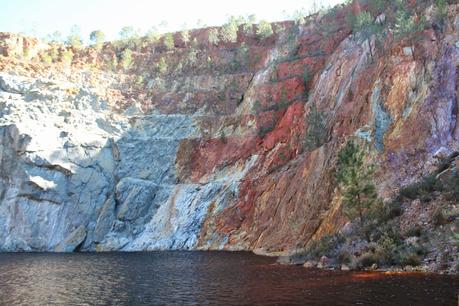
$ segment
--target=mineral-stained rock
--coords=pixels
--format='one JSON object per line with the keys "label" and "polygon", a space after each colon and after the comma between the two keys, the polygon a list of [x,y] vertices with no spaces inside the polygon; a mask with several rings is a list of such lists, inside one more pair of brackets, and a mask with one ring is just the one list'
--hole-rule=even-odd
{"label": "mineral-stained rock", "polygon": [[[334,175],[336,156],[344,142],[351,137],[367,143],[367,159],[377,164],[377,184],[380,197],[389,198],[401,187],[416,181],[438,163],[437,152],[454,152],[459,150],[458,82],[459,50],[454,44],[459,38],[451,23],[440,37],[434,30],[426,30],[411,44],[396,41],[384,44],[384,50],[369,50],[369,44],[356,41],[346,21],[350,8],[345,6],[333,15],[316,16],[303,26],[284,21],[285,30],[265,40],[241,34],[237,43],[210,45],[206,39],[208,28],[190,32],[198,41],[198,48],[182,45],[169,52],[156,43],[134,51],[132,67],[122,72],[111,65],[118,51],[109,43],[101,50],[74,50],[73,64],[65,67],[61,61],[46,66],[37,59],[52,47],[37,40],[0,32],[0,226],[0,250],[11,251],[109,251],[118,250],[197,249],[257,250],[260,254],[291,254],[326,235],[351,229],[343,227],[348,221],[342,212],[341,197]],[[315,108],[324,118],[320,131],[324,136],[316,147],[306,146],[306,138],[314,132],[309,119]],[[160,74],[155,67],[163,59],[169,68]],[[29,57],[19,55],[24,46],[29,48]],[[335,24],[324,35],[322,25]],[[407,214],[422,208],[407,207]],[[243,41],[248,49],[247,53],[239,46]],[[457,15],[449,18],[457,26]],[[457,12],[457,6],[452,5],[449,12]],[[407,230],[412,224],[408,222],[402,226]]]}

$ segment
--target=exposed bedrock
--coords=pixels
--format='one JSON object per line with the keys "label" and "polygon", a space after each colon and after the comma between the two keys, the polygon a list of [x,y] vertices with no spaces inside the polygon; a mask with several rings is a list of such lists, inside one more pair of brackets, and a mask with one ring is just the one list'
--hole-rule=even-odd
{"label": "exposed bedrock", "polygon": [[[117,56],[111,43],[99,51],[91,49],[76,50],[72,65],[62,63],[42,64],[36,57],[52,46],[35,40],[4,33],[0,35],[0,108],[0,251],[123,251],[175,249],[248,250],[270,254],[288,253],[304,247],[308,242],[334,232],[346,223],[333,174],[337,153],[347,138],[354,137],[367,142],[368,159],[378,165],[377,182],[379,196],[389,198],[400,188],[432,170],[436,153],[448,154],[459,150],[458,100],[459,32],[455,25],[457,6],[449,6],[450,22],[443,35],[427,28],[413,45],[402,39],[377,52],[374,41],[361,43],[356,40],[346,22],[346,8],[335,16],[311,17],[312,22],[298,27],[286,22],[283,30],[264,40],[240,34],[237,43],[206,44],[201,41],[209,29],[194,30],[191,34],[199,39],[196,46],[178,45],[170,52],[158,45],[144,46],[133,52],[133,63],[128,70],[108,68],[107,60]],[[322,113],[324,137],[319,145],[312,147],[304,145],[311,128],[308,119],[314,111]],[[30,47],[28,59],[17,56],[18,43]],[[318,25],[333,21],[332,29],[325,34]],[[167,61],[167,72],[155,68],[159,61]]]}

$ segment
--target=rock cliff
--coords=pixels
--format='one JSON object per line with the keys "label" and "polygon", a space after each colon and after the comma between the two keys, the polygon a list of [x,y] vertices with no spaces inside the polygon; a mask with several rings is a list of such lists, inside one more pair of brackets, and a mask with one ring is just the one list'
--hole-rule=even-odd
{"label": "rock cliff", "polygon": [[[303,26],[288,22],[276,24],[274,34],[266,39],[240,31],[237,42],[208,43],[209,28],[191,31],[192,42],[183,42],[176,33],[174,49],[169,50],[160,42],[142,42],[133,47],[132,63],[123,68],[119,63],[123,48],[107,42],[100,51],[93,48],[78,49],[40,42],[35,39],[7,33],[0,34],[0,248],[5,251],[123,251],[171,249],[250,250],[269,254],[288,253],[303,247],[311,240],[336,231],[346,223],[333,173],[337,152],[347,138],[356,137],[369,143],[368,158],[378,165],[377,185],[380,197],[389,198],[399,189],[432,170],[437,152],[447,154],[459,150],[458,100],[457,95],[459,56],[459,6],[450,5],[448,22],[442,32],[428,27],[419,34],[417,41],[385,39],[381,48],[372,37],[369,42],[357,40],[346,19],[351,12],[348,6],[310,17]],[[307,138],[313,128],[310,118],[319,113],[323,119],[322,141],[314,146],[307,145]],[[49,64],[39,60],[53,50],[57,56]],[[73,54],[69,63],[62,55],[70,50]]]}

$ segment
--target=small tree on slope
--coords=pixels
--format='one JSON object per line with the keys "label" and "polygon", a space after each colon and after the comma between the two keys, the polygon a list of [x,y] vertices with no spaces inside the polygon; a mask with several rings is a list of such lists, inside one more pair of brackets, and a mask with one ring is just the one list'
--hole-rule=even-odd
{"label": "small tree on slope", "polygon": [[366,239],[370,241],[369,233],[364,230],[366,221],[365,216],[366,211],[379,202],[375,185],[373,181],[374,169],[374,165],[365,165],[364,161],[365,153],[354,141],[350,140],[340,151],[338,156],[336,176],[339,185],[343,195],[344,213],[351,219],[358,218],[360,226],[365,235]]}

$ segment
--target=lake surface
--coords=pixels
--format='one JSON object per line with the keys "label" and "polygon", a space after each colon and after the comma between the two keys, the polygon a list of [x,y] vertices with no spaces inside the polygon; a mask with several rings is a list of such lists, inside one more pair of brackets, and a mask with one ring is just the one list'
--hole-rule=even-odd
{"label": "lake surface", "polygon": [[273,259],[254,255],[250,253],[206,252],[151,252],[153,253],[45,254],[0,254],[0,305],[7,305],[168,305],[172,304],[183,305],[281,305],[285,304],[318,305],[457,305],[459,282],[458,277],[419,274],[393,275],[379,273],[341,272],[309,270],[299,266],[286,266],[275,264]]}

